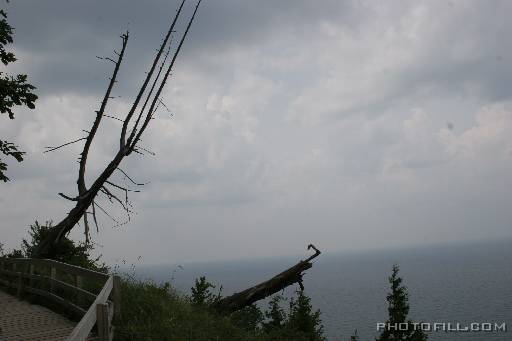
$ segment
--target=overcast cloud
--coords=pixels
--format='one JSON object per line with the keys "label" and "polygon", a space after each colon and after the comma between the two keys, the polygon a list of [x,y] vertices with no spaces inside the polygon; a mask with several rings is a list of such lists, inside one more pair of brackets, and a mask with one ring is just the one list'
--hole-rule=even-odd
{"label": "overcast cloud", "polygon": [[[122,167],[140,182],[150,182],[141,193],[131,196],[137,214],[128,225],[113,229],[108,217],[101,218],[101,231],[92,235],[106,261],[135,260],[141,255],[144,263],[244,258],[303,253],[310,241],[325,251],[357,250],[512,237],[512,191],[512,48],[510,44],[512,2],[502,1],[267,1],[204,0],[163,97],[172,114],[161,110],[142,143],[156,153],[156,157],[131,157]],[[131,35],[115,98],[108,111],[121,114],[127,108],[178,5],[172,1],[16,1],[6,5],[10,23],[16,28],[14,49],[19,61],[6,71],[27,73],[38,89],[39,99],[34,111],[18,109],[16,121],[2,120],[0,137],[15,140],[27,152],[26,161],[19,165],[10,162],[10,183],[0,185],[1,240],[10,248],[17,246],[32,221],[60,220],[71,206],[56,193],[76,193],[78,144],[56,153],[42,154],[45,146],[57,145],[82,135],[82,129],[89,129],[112,67],[94,56],[109,56],[120,44],[119,34],[129,28]],[[91,153],[88,177],[92,178],[111,156],[118,140],[116,121],[106,123]],[[80,240],[82,231],[79,227],[72,235]],[[186,13],[190,15],[193,3],[187,3]]]}

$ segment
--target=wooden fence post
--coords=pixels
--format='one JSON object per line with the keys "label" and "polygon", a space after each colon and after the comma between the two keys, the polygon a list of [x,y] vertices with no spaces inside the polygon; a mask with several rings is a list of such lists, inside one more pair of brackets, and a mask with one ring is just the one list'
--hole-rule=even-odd
{"label": "wooden fence post", "polygon": [[[82,276],[78,275],[75,275],[75,287],[80,288],[82,288]],[[77,305],[81,306],[82,302],[82,296],[80,292],[77,292],[77,296],[76,297],[77,301]]]}
{"label": "wooden fence post", "polygon": [[33,264],[30,264],[29,271],[30,276],[29,281],[29,287],[31,287],[31,289],[34,285],[34,281],[33,277],[35,270],[35,268]]}
{"label": "wooden fence post", "polygon": [[17,296],[20,297],[22,293],[23,289],[22,274],[21,272],[18,273],[17,282]]}
{"label": "wooden fence post", "polygon": [[16,294],[18,297],[21,296],[22,286],[22,281],[21,274],[22,273],[18,272],[18,268],[16,263],[13,263],[12,266],[12,271],[18,273],[17,277],[16,278]]}
{"label": "wooden fence post", "polygon": [[108,304],[97,304],[96,307],[97,321],[98,339],[101,341],[109,341],[110,331],[109,319],[108,314]]}
{"label": "wooden fence post", "polygon": [[50,281],[50,291],[52,294],[55,290],[55,282],[53,280],[56,279],[56,268],[55,266],[51,266],[51,274],[50,276],[52,280]]}
{"label": "wooden fence post", "polygon": [[114,318],[116,319],[120,317],[121,309],[121,281],[120,276],[114,274],[113,279],[113,293],[114,313]]}

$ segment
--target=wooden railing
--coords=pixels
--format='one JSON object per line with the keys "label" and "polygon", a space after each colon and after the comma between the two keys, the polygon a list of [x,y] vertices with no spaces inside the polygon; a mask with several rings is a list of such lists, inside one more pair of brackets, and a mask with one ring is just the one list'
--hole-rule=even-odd
{"label": "wooden railing", "polygon": [[114,329],[112,325],[113,318],[120,315],[120,278],[115,275],[110,275],[47,259],[17,258],[10,258],[0,257],[0,284],[13,290],[18,296],[33,295],[48,303],[59,306],[65,312],[81,319],[67,339],[69,341],[86,340],[95,326],[97,327],[97,338],[101,341],[112,340]]}

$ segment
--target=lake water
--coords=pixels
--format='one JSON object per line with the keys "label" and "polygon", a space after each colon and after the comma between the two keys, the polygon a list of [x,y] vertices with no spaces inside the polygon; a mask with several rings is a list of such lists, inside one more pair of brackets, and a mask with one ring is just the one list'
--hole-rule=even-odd
{"label": "lake water", "polygon": [[[361,340],[374,340],[377,335],[376,322],[385,322],[387,315],[386,296],[389,290],[388,277],[394,263],[399,264],[401,276],[409,290],[411,311],[409,316],[415,321],[457,323],[464,325],[475,322],[507,323],[507,332],[429,332],[429,340],[493,341],[512,340],[512,239],[507,241],[443,246],[402,250],[344,254],[323,254],[316,259],[313,268],[308,271],[304,277],[306,292],[312,299],[313,307],[321,310],[326,333],[329,340],[347,340],[356,328]],[[188,294],[195,278],[205,275],[209,281],[223,285],[223,293],[227,295],[263,281],[294,264],[299,258],[281,258],[252,261],[183,264],[183,269],[178,269],[175,264],[136,268],[137,275],[146,278],[151,278],[158,282],[172,280],[174,286]],[[284,295],[291,295],[296,288],[288,288]]]}

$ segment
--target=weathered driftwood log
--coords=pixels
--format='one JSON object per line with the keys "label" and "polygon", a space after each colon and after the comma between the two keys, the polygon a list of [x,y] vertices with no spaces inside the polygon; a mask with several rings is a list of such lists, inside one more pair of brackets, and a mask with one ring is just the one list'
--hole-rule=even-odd
{"label": "weathered driftwood log", "polygon": [[230,296],[225,297],[215,304],[214,308],[220,312],[225,313],[231,313],[241,309],[282,290],[287,287],[296,283],[298,283],[302,291],[304,289],[302,281],[303,272],[311,268],[312,266],[311,260],[322,254],[316,247],[309,243],[308,249],[314,249],[316,253],[305,260],[301,260],[300,262],[270,279],[257,285]]}

